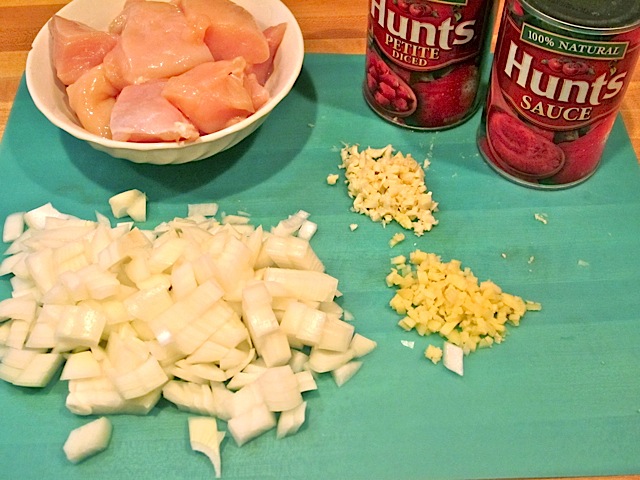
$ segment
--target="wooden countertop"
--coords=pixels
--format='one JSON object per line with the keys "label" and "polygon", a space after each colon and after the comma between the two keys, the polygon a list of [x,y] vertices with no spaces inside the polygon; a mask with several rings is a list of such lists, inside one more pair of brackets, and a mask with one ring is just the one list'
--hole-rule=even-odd
{"label": "wooden countertop", "polygon": [[[28,51],[31,43],[38,31],[52,15],[68,2],[64,0],[0,0],[0,138],[2,137],[19,83],[23,74]],[[368,4],[369,0],[284,0],[298,20],[304,35],[306,51],[316,53],[338,53],[359,54],[364,52]],[[624,99],[621,111],[637,157],[640,157],[640,68],[637,68]],[[611,477],[587,477],[591,480],[597,479],[640,480],[640,474]]]}

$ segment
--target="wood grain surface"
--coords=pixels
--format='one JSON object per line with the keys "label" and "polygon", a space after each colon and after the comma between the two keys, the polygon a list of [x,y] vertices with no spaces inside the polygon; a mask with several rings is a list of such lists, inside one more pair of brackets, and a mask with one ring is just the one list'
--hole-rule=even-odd
{"label": "wood grain surface", "polygon": [[[50,17],[68,2],[51,0],[0,0],[0,138],[2,138],[15,95],[24,71],[27,55],[33,38]],[[304,38],[306,51],[312,53],[326,53],[359,54],[364,53],[367,22],[368,0],[284,0],[300,24]],[[640,68],[637,68],[620,109],[637,157],[640,157]],[[639,480],[640,475],[606,476],[583,477],[591,479]]]}

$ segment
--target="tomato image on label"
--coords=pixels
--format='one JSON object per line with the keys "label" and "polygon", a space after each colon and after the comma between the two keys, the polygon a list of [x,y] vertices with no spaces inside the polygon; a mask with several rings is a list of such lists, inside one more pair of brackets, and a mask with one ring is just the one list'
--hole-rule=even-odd
{"label": "tomato image on label", "polygon": [[558,57],[553,57],[551,58],[542,60],[542,64],[547,66],[549,70],[555,73],[562,73],[569,77],[580,75],[589,74],[593,75],[594,71],[586,62],[579,60],[573,60],[568,58]]}
{"label": "tomato image on label", "polygon": [[375,53],[371,53],[367,58],[366,83],[365,93],[371,103],[373,103],[380,109],[395,117],[410,116],[416,109],[417,103],[415,93],[405,82],[401,77],[397,74]]}
{"label": "tomato image on label", "polygon": [[522,177],[534,179],[542,179],[550,177],[557,173],[564,166],[565,156],[563,150],[543,135],[538,133],[521,121],[505,112],[495,110],[490,113],[487,128],[487,135],[488,143],[495,153],[496,162],[509,172]]}
{"label": "tomato image on label", "polygon": [[452,127],[468,119],[476,110],[479,105],[480,66],[488,47],[486,27],[489,19],[491,0],[370,0],[366,58],[366,77],[363,86],[364,97],[371,108],[378,114],[392,123],[416,129],[438,129]]}

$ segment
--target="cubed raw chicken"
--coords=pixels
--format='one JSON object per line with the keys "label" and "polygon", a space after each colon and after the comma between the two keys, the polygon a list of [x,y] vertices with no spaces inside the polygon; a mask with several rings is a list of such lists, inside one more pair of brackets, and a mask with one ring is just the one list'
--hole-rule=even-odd
{"label": "cubed raw chicken", "polygon": [[268,90],[260,83],[254,73],[250,73],[245,76],[244,85],[251,97],[254,109],[256,111],[266,103],[270,98],[270,94]]}
{"label": "cubed raw chicken", "polygon": [[110,120],[111,112],[119,92],[109,81],[106,77],[103,65],[101,64],[87,71],[75,82],[67,87],[67,91],[70,107],[76,114],[83,128],[92,133],[110,139]]}
{"label": "cubed raw chicken", "polygon": [[138,85],[130,85],[124,88],[118,96],[112,111],[110,124],[112,139],[120,141],[143,142],[152,142],[194,140],[200,135],[195,127],[181,112],[161,95],[167,81],[158,80]]}
{"label": "cubed raw chicken", "polygon": [[116,36],[107,32],[96,30],[82,23],[54,15],[49,23],[49,27],[52,43],[52,56],[55,70],[58,78],[65,86],[73,83],[86,71],[102,63],[104,57],[116,44]]}
{"label": "cubed raw chicken", "polygon": [[255,74],[259,83],[264,86],[273,72],[275,55],[284,37],[286,30],[286,23],[282,23],[268,28],[263,32],[268,44],[270,54],[268,59],[264,62],[248,66],[248,72]]}
{"label": "cubed raw chicken", "polygon": [[190,22],[175,4],[156,1],[134,1],[127,4],[121,27],[121,32],[116,46],[105,56],[104,63],[107,75],[112,84],[122,90],[126,85],[143,83],[155,79],[163,79],[182,74],[197,65],[214,60],[203,39],[204,29],[196,26]]}
{"label": "cubed raw chicken", "polygon": [[180,0],[180,5],[188,18],[195,23],[202,24],[203,18],[208,25],[204,39],[215,60],[231,60],[241,55],[250,64],[262,63],[269,59],[269,46],[265,37],[252,15],[242,7],[228,0]]}
{"label": "cubed raw chicken", "polygon": [[184,74],[170,78],[163,91],[163,96],[183,112],[200,131],[206,134],[220,130],[236,123],[251,115],[255,110],[251,93],[245,86],[246,76],[245,72],[246,62],[241,56],[233,60],[225,60],[205,63],[193,68]]}

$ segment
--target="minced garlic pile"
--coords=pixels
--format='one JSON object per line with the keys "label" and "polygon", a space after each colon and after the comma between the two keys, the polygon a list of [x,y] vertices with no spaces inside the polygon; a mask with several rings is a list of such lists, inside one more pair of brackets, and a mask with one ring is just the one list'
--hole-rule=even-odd
{"label": "minced garlic pile", "polygon": [[[358,151],[358,145],[344,147],[341,151],[342,163],[339,167],[345,169],[349,195],[353,200],[353,211],[367,215],[374,221],[386,224],[394,220],[407,230],[413,230],[418,237],[438,223],[433,214],[437,209],[438,204],[433,199],[424,182],[424,170],[412,156],[394,152],[393,146],[389,145],[381,149],[368,148],[362,151]],[[429,165],[425,159],[424,168]]]}
{"label": "minced garlic pile", "polygon": [[[455,260],[445,263],[435,254],[416,250],[411,253],[408,263],[405,256],[398,256],[392,259],[393,268],[386,278],[387,286],[398,288],[389,305],[398,313],[405,316],[399,322],[400,326],[408,331],[414,329],[422,336],[437,332],[449,342],[462,348],[466,355],[480,347],[486,347],[502,342],[507,332],[507,323],[517,326],[527,310],[541,310],[541,305],[504,292],[493,281],[484,281],[480,283],[468,267],[461,269],[461,261]],[[434,348],[424,354],[433,361]]]}

